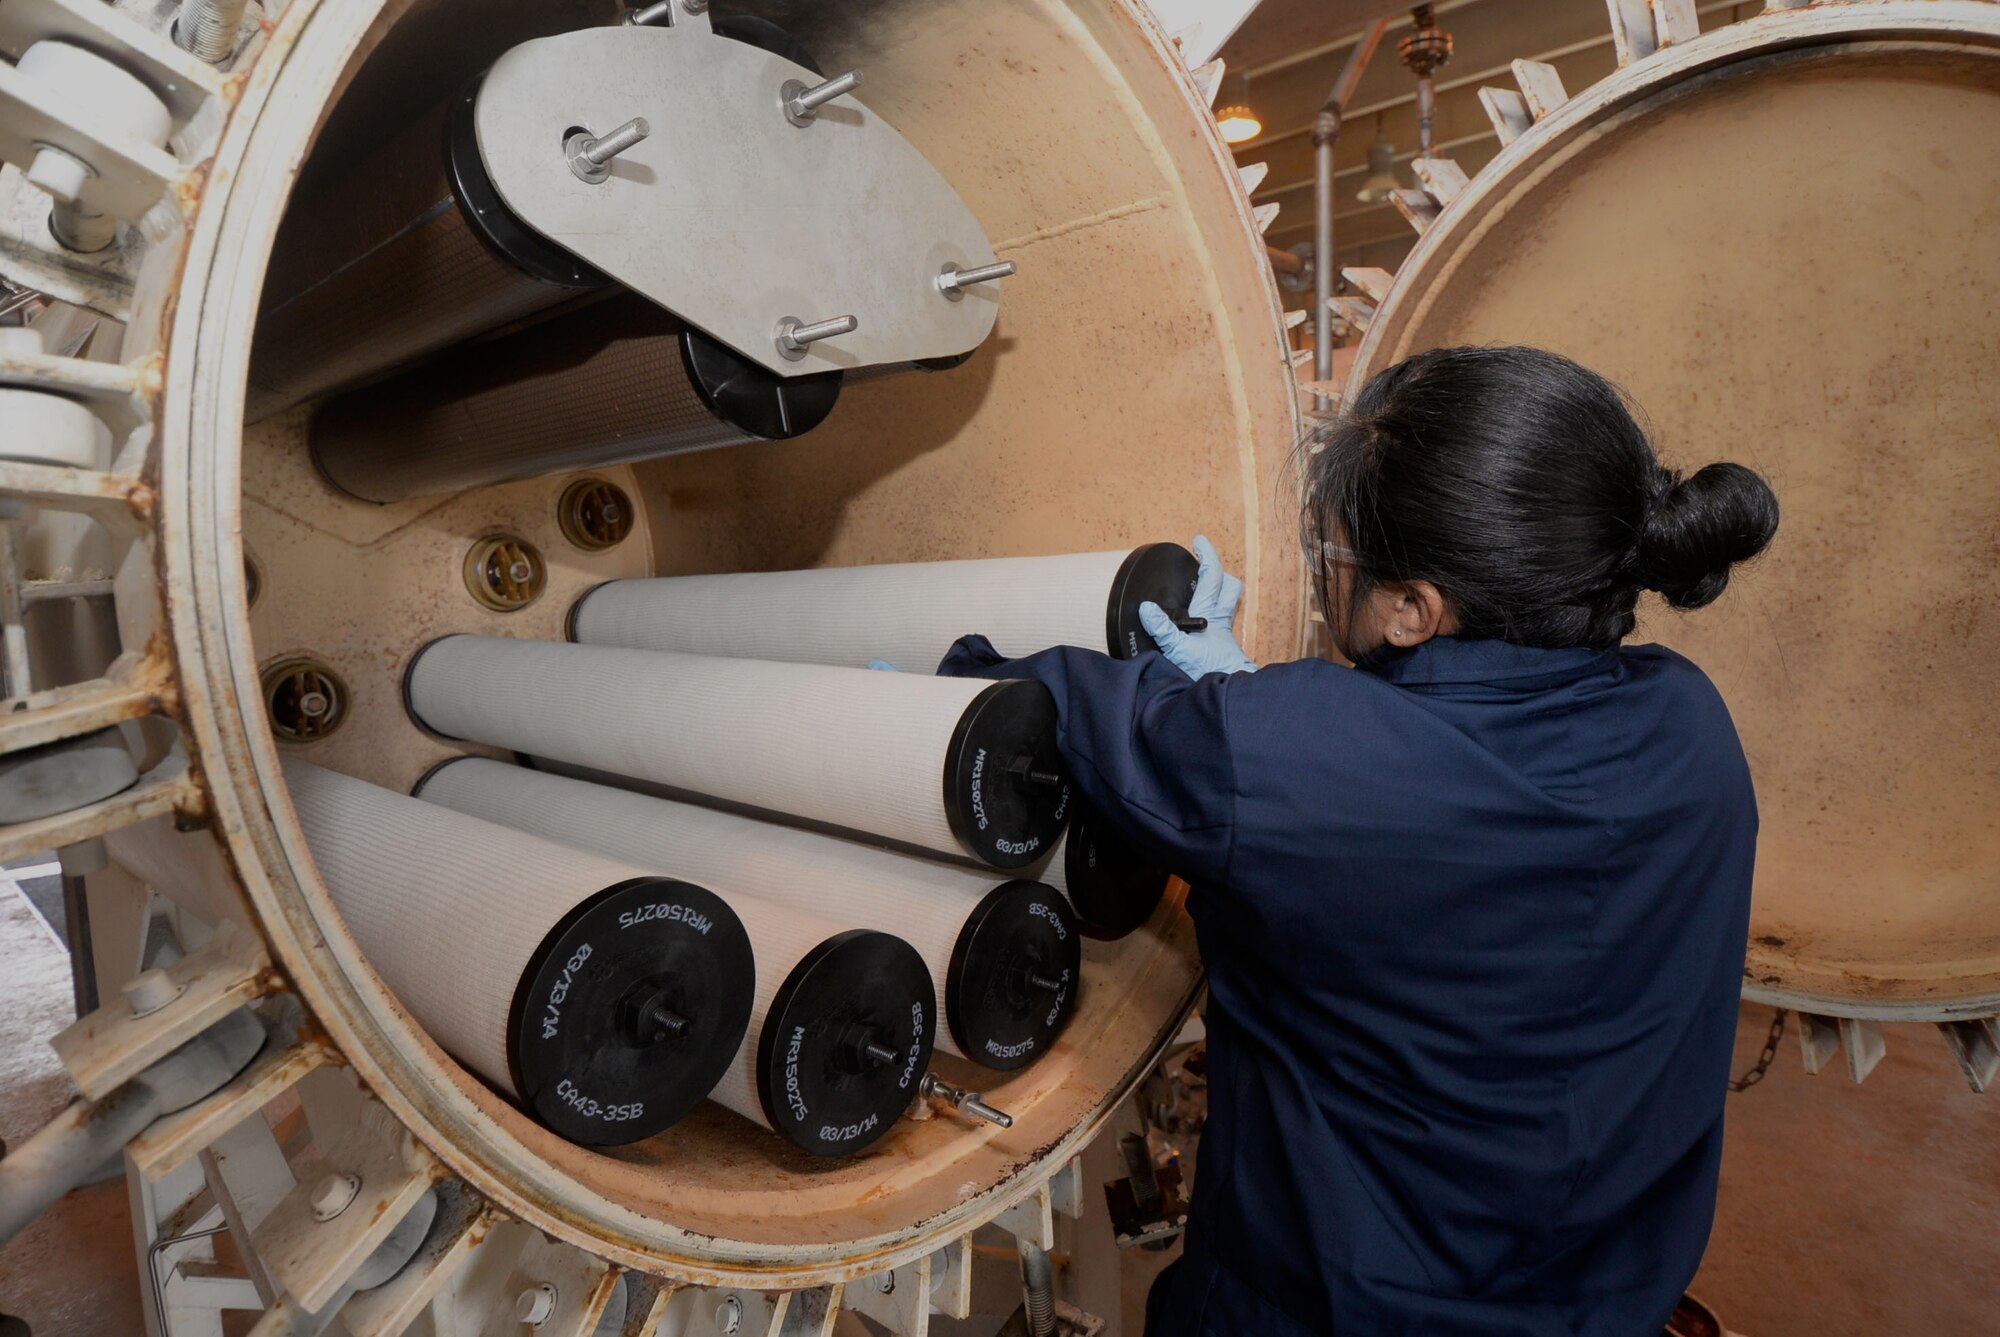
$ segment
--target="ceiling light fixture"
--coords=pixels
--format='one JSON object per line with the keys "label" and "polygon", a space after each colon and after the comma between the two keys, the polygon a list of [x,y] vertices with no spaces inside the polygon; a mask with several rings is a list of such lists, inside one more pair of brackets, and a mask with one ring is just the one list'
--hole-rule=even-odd
{"label": "ceiling light fixture", "polygon": [[1363,203],[1375,204],[1385,202],[1400,185],[1394,173],[1395,153],[1394,146],[1385,136],[1382,117],[1378,115],[1377,134],[1367,153],[1368,174],[1356,196]]}
{"label": "ceiling light fixture", "polygon": [[1239,101],[1224,107],[1216,113],[1216,120],[1226,143],[1233,145],[1244,143],[1256,138],[1263,131],[1262,123],[1249,106],[1249,80],[1246,72],[1241,78],[1241,96]]}

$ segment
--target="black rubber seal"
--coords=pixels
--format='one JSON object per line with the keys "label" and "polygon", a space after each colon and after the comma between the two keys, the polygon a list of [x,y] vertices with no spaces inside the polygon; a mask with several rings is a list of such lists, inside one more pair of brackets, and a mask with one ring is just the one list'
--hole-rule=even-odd
{"label": "black rubber seal", "polygon": [[564,623],[564,637],[567,642],[578,643],[577,627],[577,618],[585,602],[612,581],[603,581],[592,585],[584,591],[573,601],[565,614]]}
{"label": "black rubber seal", "polygon": [[1173,543],[1154,543],[1136,548],[1125,560],[1114,577],[1107,604],[1107,650],[1114,658],[1129,659],[1159,648],[1139,622],[1138,607],[1143,602],[1154,602],[1173,618],[1186,616],[1200,565],[1190,550]]}
{"label": "black rubber seal", "polygon": [[454,197],[469,229],[501,260],[528,277],[562,288],[584,290],[608,287],[614,280],[530,227],[506,206],[486,169],[477,142],[475,111],[483,74],[456,101],[447,120],[446,173]]}
{"label": "black rubber seal", "polygon": [[839,369],[791,377],[778,375],[691,327],[682,333],[683,362],[689,380],[710,412],[743,432],[765,440],[784,440],[800,436],[821,424],[832,411],[840,394],[844,373]]}
{"label": "black rubber seal", "polygon": [[[756,1064],[758,1099],[771,1126],[796,1147],[818,1156],[858,1153],[884,1136],[914,1098],[933,1051],[937,1006],[929,968],[913,946],[892,934],[856,929],[831,936],[808,953],[779,986],[759,1034]],[[876,1062],[863,1052],[870,1043],[896,1051],[895,1061]]]}
{"label": "black rubber seal", "polygon": [[825,78],[823,70],[806,47],[781,26],[767,19],[743,14],[715,15],[710,22],[714,34],[758,48],[804,67],[820,77]]}
{"label": "black rubber seal", "polygon": [[420,732],[433,739],[453,743],[461,743],[473,741],[442,733],[431,726],[420,716],[414,705],[411,694],[413,679],[419,663],[425,654],[442,641],[467,634],[460,632],[437,637],[421,646],[410,658],[405,666],[400,682],[400,698],[407,718]]}
{"label": "black rubber seal", "polygon": [[1084,935],[1101,941],[1122,938],[1146,923],[1165,894],[1170,875],[1138,854],[1124,837],[1087,806],[1080,803],[1073,809],[1063,854],[1063,873],[1070,900]]}
{"label": "black rubber seal", "polygon": [[[1056,743],[1057,714],[1053,696],[1045,686],[1029,679],[995,682],[972,701],[959,720],[947,751],[943,775],[944,804],[949,827],[968,853],[982,862],[1000,869],[1022,868],[1046,856],[1062,833],[1070,805],[1071,783]],[[1055,783],[1035,783],[1030,773],[1053,775]]]}
{"label": "black rubber seal", "polygon": [[409,793],[412,798],[422,798],[424,789],[436,776],[449,767],[458,763],[476,759],[469,756],[459,755],[446,758],[434,764],[421,774],[411,787]]}
{"label": "black rubber seal", "polygon": [[1022,1068],[1040,1059],[1074,1013],[1080,980],[1081,936],[1076,918],[1061,894],[1043,883],[1016,879],[997,886],[974,908],[955,944],[947,975],[946,1015],[953,1039],[966,1058],[1004,1072]]}
{"label": "black rubber seal", "polygon": [[[749,1023],[755,989],[755,957],[747,932],[725,902],[704,888],[669,878],[637,878],[605,889],[572,909],[547,936],[522,974],[508,1022],[508,1061],[518,1100],[536,1121],[570,1141],[589,1146],[619,1145],[650,1137],[670,1127],[703,1101],[738,1055]],[[687,1022],[679,1033],[647,1035],[642,1018],[657,1004]]]}

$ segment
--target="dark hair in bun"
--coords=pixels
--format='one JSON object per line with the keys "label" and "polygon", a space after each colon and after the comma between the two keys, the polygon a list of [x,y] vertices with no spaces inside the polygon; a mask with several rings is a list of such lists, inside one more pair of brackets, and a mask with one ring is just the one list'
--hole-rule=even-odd
{"label": "dark hair in bun", "polygon": [[[1710,464],[1686,479],[1664,468],[1618,390],[1602,377],[1558,354],[1527,347],[1462,348],[1420,352],[1373,377],[1338,418],[1311,433],[1303,444],[1302,536],[1330,627],[1340,636],[1369,592],[1383,582],[1429,581],[1446,597],[1459,621],[1458,635],[1553,648],[1614,646],[1634,629],[1638,594],[1654,588],[1677,608],[1701,608],[1722,594],[1734,565],[1760,554],[1777,530],[1777,498],[1760,475],[1738,464]],[[1353,571],[1345,610],[1333,609],[1325,544]]]}
{"label": "dark hair in bun", "polygon": [[1759,555],[1775,533],[1779,517],[1776,498],[1762,477],[1740,464],[1716,462],[1685,478],[1661,469],[1657,493],[1649,502],[1637,549],[1637,570],[1643,587],[1656,590],[1675,608],[1696,609],[1713,602],[1726,588],[1732,566]]}

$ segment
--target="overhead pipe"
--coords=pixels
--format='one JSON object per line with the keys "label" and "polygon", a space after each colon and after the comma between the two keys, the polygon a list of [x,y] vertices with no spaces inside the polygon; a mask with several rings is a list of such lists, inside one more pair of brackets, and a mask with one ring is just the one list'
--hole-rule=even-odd
{"label": "overhead pipe", "polygon": [[[1314,327],[1314,380],[1322,383],[1331,378],[1331,308],[1335,268],[1333,256],[1335,149],[1346,106],[1387,29],[1388,19],[1378,19],[1367,28],[1349,56],[1327,100],[1315,119],[1313,130],[1315,156]],[[1332,403],[1325,395],[1316,395],[1316,406],[1324,412]]]}

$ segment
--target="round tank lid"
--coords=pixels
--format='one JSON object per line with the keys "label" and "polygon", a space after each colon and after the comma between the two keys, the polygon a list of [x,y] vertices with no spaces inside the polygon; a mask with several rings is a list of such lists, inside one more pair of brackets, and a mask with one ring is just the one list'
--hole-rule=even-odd
{"label": "round tank lid", "polygon": [[[1780,8],[1658,50],[1575,95],[1518,139],[1435,218],[1374,314],[1353,367],[1349,398],[1373,375],[1425,348],[1527,343],[1572,357],[1631,393],[1669,464],[1685,469],[1734,458],[1760,471],[1777,491],[1784,517],[1771,547],[1711,606],[1681,617],[1646,596],[1632,644],[1659,641],[1698,664],[1724,698],[1754,775],[1760,828],[1742,989],[1747,999],[1824,1015],[1952,1023],[2000,1012],[2000,844],[1992,838],[2000,791],[1992,740],[2000,734],[2000,598],[1991,579],[2000,406],[1989,385],[2000,311],[1967,275],[1996,254],[1993,231],[1972,226],[2000,195],[2000,138],[1938,137],[1938,126],[1992,125],[2000,114],[2000,6],[1881,3]],[[1829,282],[1857,256],[1888,256],[1894,281]],[[1710,190],[1718,166],[1755,189]],[[1950,608],[1945,618],[1910,617],[1916,608]]]}

